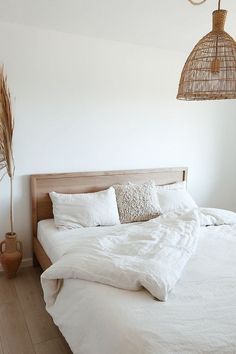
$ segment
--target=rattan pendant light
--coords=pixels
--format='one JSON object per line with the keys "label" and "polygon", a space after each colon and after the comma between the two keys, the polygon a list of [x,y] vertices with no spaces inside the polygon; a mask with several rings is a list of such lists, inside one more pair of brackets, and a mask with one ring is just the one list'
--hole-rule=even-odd
{"label": "rattan pendant light", "polygon": [[[220,9],[220,5],[221,1],[219,0],[218,9],[213,12],[213,30],[205,36],[199,41],[190,54],[183,68],[179,84],[177,99],[186,100],[209,100],[232,99],[236,99],[236,43],[232,37],[224,31],[224,28],[227,12],[228,11]],[[204,2],[207,0],[203,0],[197,3],[192,0],[188,0],[194,4],[199,4]]]}

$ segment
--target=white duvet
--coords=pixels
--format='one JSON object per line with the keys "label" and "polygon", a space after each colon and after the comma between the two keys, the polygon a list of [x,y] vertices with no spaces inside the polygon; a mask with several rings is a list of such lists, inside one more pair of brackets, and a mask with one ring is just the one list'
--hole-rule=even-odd
{"label": "white duvet", "polygon": [[[128,225],[111,233],[105,234],[80,237],[73,248],[69,251],[42,275],[42,282],[47,310],[56,318],[60,317],[61,313],[65,312],[62,317],[70,318],[73,323],[73,315],[70,310],[67,314],[67,299],[60,296],[60,290],[63,286],[63,279],[66,284],[71,279],[79,279],[111,285],[115,287],[130,290],[137,290],[141,287],[145,288],[155,297],[161,300],[166,300],[169,292],[173,289],[187,262],[194,253],[198,242],[200,225],[218,225],[236,223],[236,218],[234,213],[210,209],[198,209],[183,213],[175,213],[163,216],[145,223],[134,225]],[[72,338],[72,342],[76,342],[77,330],[77,324],[75,320],[71,327],[75,329],[73,334],[65,335]],[[64,303],[65,308],[58,307],[58,303]],[[83,353],[88,352],[82,350],[77,353]]]}
{"label": "white duvet", "polygon": [[78,279],[93,281],[129,290],[137,290],[144,286],[152,295],[160,300],[166,300],[168,293],[173,287],[178,279],[186,263],[193,253],[197,244],[199,223],[198,213],[196,209],[188,213],[178,216],[173,215],[163,218],[157,218],[147,222],[136,225],[129,225],[121,230],[114,233],[109,233],[100,237],[92,235],[79,239],[77,245],[49,268],[42,276],[42,280],[47,306],[53,304],[57,295],[57,288],[61,286],[56,279],[80,278]]}

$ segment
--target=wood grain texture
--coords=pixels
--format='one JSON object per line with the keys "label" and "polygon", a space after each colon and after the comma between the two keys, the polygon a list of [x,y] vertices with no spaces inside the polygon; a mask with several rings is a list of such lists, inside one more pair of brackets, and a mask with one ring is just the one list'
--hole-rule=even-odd
{"label": "wood grain texture", "polygon": [[183,181],[187,181],[187,173],[188,169],[185,167],[176,167],[172,168],[145,169],[135,170],[104,171],[94,172],[63,173],[31,175],[31,192],[32,214],[33,242],[34,259],[38,261],[43,269],[46,269],[52,263],[38,241],[37,240],[37,227],[38,221],[54,217],[53,216],[52,209],[52,204],[49,196],[49,192],[54,191],[62,193],[84,193],[100,191],[109,187],[114,184],[123,184],[130,181],[140,183],[150,180],[154,180],[156,185],[160,185]]}
{"label": "wood grain texture", "polygon": [[33,345],[31,340],[23,313],[18,300],[10,302],[0,305],[0,338],[4,354],[30,354],[35,353]]}
{"label": "wood grain texture", "polygon": [[67,354],[71,353],[69,347],[63,338],[55,338],[57,339],[53,339],[46,342],[41,343],[35,346],[36,354],[56,354],[60,353],[63,354]]}
{"label": "wood grain texture", "polygon": [[24,272],[19,272],[17,276],[14,280],[16,291],[21,304],[22,308],[25,313],[37,310],[41,310],[44,305],[44,301],[42,295],[42,291],[40,283],[38,274],[30,268],[25,268]]}
{"label": "wood grain texture", "polygon": [[40,268],[24,268],[19,270],[17,277],[10,280],[5,279],[4,274],[0,272],[0,354],[33,354],[37,353],[42,354],[52,353],[63,354],[72,354],[65,340],[45,309],[45,305],[42,296],[42,291],[39,278],[41,273]]}
{"label": "wood grain texture", "polygon": [[2,304],[14,301],[16,297],[16,290],[14,284],[14,280],[12,279],[7,279],[2,273],[1,275],[1,279],[0,296],[0,304]]}
{"label": "wood grain texture", "polygon": [[60,336],[58,328],[54,325],[53,321],[50,316],[49,317],[47,313],[45,310],[45,304],[40,311],[39,309],[33,311],[29,311],[25,314],[25,318],[31,338],[33,344],[36,344],[44,342],[49,340],[50,339],[57,338]]}

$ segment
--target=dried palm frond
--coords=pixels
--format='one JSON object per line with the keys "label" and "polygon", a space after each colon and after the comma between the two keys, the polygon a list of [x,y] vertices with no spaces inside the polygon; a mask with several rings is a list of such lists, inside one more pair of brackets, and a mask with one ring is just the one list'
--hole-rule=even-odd
{"label": "dried palm frond", "polygon": [[4,74],[3,66],[0,69],[0,169],[6,168],[7,173],[9,177],[13,177],[14,173],[14,164],[12,144],[13,135],[14,127],[14,121],[11,108],[11,99],[9,90],[7,86],[7,80]]}
{"label": "dried palm frond", "polygon": [[2,66],[0,68],[0,170],[5,170],[5,173],[3,173],[2,177],[7,173],[10,179],[10,216],[11,230],[11,234],[13,234],[13,206],[12,185],[15,167],[14,166],[13,149],[12,145],[14,126],[14,120],[11,107],[11,99],[9,90],[7,84],[7,79],[4,74],[4,70]]}

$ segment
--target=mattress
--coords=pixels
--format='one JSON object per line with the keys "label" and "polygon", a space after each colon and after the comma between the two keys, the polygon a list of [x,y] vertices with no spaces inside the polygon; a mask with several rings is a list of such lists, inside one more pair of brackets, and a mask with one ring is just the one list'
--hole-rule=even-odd
{"label": "mattress", "polygon": [[[197,251],[185,268],[181,278],[165,303],[153,300],[152,296],[145,290],[137,291],[127,291],[96,283],[75,279],[65,280],[57,299],[54,310],[54,320],[67,340],[73,352],[77,354],[140,354],[175,353],[236,353],[236,225],[230,226],[222,226],[201,228]],[[55,261],[70,248],[72,244],[76,244],[76,237],[86,237],[86,232],[103,233],[105,228],[91,228],[79,230],[63,231],[56,230],[52,219],[39,223],[39,238],[49,257]],[[71,326],[74,322],[78,323],[76,329]],[[65,310],[65,298],[68,304]]]}

